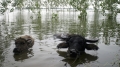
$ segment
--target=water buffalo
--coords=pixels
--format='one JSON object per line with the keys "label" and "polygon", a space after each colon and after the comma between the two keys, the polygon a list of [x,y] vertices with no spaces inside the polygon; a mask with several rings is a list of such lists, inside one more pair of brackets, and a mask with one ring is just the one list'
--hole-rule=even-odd
{"label": "water buffalo", "polygon": [[79,55],[83,52],[86,50],[84,49],[91,50],[98,50],[99,49],[98,46],[97,46],[93,44],[91,44],[99,41],[97,40],[89,40],[84,38],[83,36],[74,34],[69,34],[63,35],[59,34],[55,34],[54,36],[62,40],[63,41],[65,41],[57,45],[57,48],[68,48],[68,52],[67,50],[68,56],[75,57]]}
{"label": "water buffalo", "polygon": [[34,40],[31,36],[27,35],[23,35],[25,36],[21,36],[15,39],[15,47],[13,51],[15,54],[18,54],[24,51],[29,49],[30,48],[34,45]]}

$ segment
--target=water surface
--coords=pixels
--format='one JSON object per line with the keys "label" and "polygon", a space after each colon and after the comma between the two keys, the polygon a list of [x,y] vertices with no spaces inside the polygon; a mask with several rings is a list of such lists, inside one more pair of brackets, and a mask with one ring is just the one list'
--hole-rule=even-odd
{"label": "water surface", "polygon": [[[0,67],[49,67],[81,67],[120,67],[120,22],[119,17],[120,19],[120,14],[118,14],[116,20],[112,20],[108,19],[100,14],[93,13],[95,12],[91,10],[86,11],[88,12],[86,19],[80,18],[78,18],[79,14],[79,12],[75,12],[74,10],[68,11],[70,10],[52,10],[48,11],[44,9],[42,10],[37,10],[34,13],[29,10],[24,10],[18,11],[20,10],[14,10],[16,11],[9,13],[4,14],[6,15],[0,15],[0,62]],[[58,33],[62,33],[79,34],[89,39],[99,39],[99,42],[95,44],[100,48],[98,51],[90,51],[86,50],[85,53],[80,56],[78,60],[75,61],[75,59],[66,57],[66,55],[67,49],[61,49],[59,50],[56,48],[57,44],[61,42],[53,37],[54,36],[52,35]],[[35,43],[33,47],[29,52],[25,52],[20,55],[14,55],[13,52],[12,52],[15,46],[14,43],[15,38],[21,35],[25,35],[26,34],[30,35],[35,39]]]}

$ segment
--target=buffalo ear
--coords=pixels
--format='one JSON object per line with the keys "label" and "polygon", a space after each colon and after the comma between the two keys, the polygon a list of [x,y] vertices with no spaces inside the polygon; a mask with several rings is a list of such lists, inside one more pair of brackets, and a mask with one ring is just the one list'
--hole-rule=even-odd
{"label": "buffalo ear", "polygon": [[21,37],[16,37],[18,38],[14,38],[14,42],[15,41]]}
{"label": "buffalo ear", "polygon": [[30,39],[28,39],[26,40],[29,45],[32,41],[31,39]]}
{"label": "buffalo ear", "polygon": [[15,42],[22,37],[16,37],[18,38],[14,38],[14,40]]}
{"label": "buffalo ear", "polygon": [[57,48],[68,48],[69,45],[67,43],[63,42],[59,44],[58,43]]}
{"label": "buffalo ear", "polygon": [[84,47],[88,50],[98,50],[99,48],[97,45],[93,44],[86,44],[86,47]]}

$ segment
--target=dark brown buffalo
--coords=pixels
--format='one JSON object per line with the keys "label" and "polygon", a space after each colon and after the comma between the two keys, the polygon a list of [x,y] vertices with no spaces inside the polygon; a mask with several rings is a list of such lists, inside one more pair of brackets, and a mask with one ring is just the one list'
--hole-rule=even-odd
{"label": "dark brown buffalo", "polygon": [[15,47],[13,51],[15,54],[18,54],[24,51],[29,49],[30,48],[34,45],[34,40],[31,36],[27,35],[23,35],[25,36],[21,36],[15,39]]}
{"label": "dark brown buffalo", "polygon": [[[99,49],[98,46],[95,45],[94,44],[91,44],[92,43],[98,42],[98,40],[88,40],[88,39],[86,39],[80,35],[76,35],[76,34],[66,34],[66,35],[55,34],[54,36],[62,40],[62,41],[65,41],[57,45],[57,48],[68,48],[68,54],[69,56],[72,56],[74,57],[81,54],[82,52],[84,52],[86,48],[87,50],[98,50]],[[89,44],[90,43],[90,44]]]}

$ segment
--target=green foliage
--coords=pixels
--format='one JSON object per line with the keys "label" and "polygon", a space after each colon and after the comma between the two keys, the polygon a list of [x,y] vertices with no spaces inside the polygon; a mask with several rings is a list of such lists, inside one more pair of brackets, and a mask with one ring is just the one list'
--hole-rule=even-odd
{"label": "green foliage", "polygon": [[75,8],[77,8],[77,10],[82,11],[87,9],[88,7],[88,0],[70,0],[70,5],[71,5]]}
{"label": "green foliage", "polygon": [[79,18],[82,17],[80,18],[85,18],[87,14],[87,12],[86,11],[89,5],[88,2],[88,0],[70,0],[70,5],[74,6],[72,7],[78,10],[79,12],[80,10],[80,14]]}
{"label": "green foliage", "polygon": [[24,0],[14,0],[14,4],[13,2],[12,5],[14,7],[20,8],[18,9],[22,8]]}
{"label": "green foliage", "polygon": [[4,1],[0,2],[1,7],[2,6],[0,10],[0,13],[3,14],[8,8],[7,7],[10,2],[11,4],[11,1],[6,0],[8,1],[2,0]]}
{"label": "green foliage", "polygon": [[14,10],[14,8],[10,9],[10,12],[13,12]]}
{"label": "green foliage", "polygon": [[[8,11],[13,12],[14,10],[14,8],[20,9],[25,6],[24,5],[23,3],[27,0],[4,0],[0,2],[0,7],[1,5],[0,9],[1,8],[0,10],[1,14],[5,14],[3,13],[7,11],[5,10],[10,10]],[[9,7],[10,7],[10,8],[9,9]]]}
{"label": "green foliage", "polygon": [[[118,8],[117,10],[117,4],[120,4],[120,1],[118,0],[44,0],[46,1],[40,0],[4,0],[0,2],[0,6],[2,6],[0,10],[0,11],[2,14],[7,10],[9,9],[9,12],[13,12],[15,8],[20,9],[20,10],[24,8],[31,9],[33,11],[35,9],[40,9],[42,5],[43,6],[47,8],[59,8],[57,7],[62,6],[64,9],[64,6],[68,6],[68,5],[73,7],[75,9],[79,11],[80,11],[80,15],[77,17],[81,18],[85,18],[87,14],[86,10],[88,9],[89,5],[90,3],[90,5],[92,4],[94,8],[94,10],[99,10],[99,7],[103,8],[102,9],[103,14],[105,15],[105,10],[107,10],[111,13],[107,16],[109,16],[109,18],[113,18],[116,17],[117,13],[119,10]],[[11,6],[11,8],[8,8],[8,6]]]}
{"label": "green foliage", "polygon": [[102,8],[103,14],[105,14],[105,10],[107,10],[111,13],[109,14],[108,15],[108,19],[115,18],[117,14],[117,9],[118,11],[117,6],[118,3],[119,5],[119,1],[117,0],[103,0],[100,5]]}
{"label": "green foliage", "polygon": [[0,4],[5,8],[6,8],[8,4],[6,1],[4,1]]}
{"label": "green foliage", "polygon": [[102,1],[100,5],[103,9],[110,10],[112,11],[116,6],[114,5],[118,3],[118,0],[105,0],[103,1]]}

